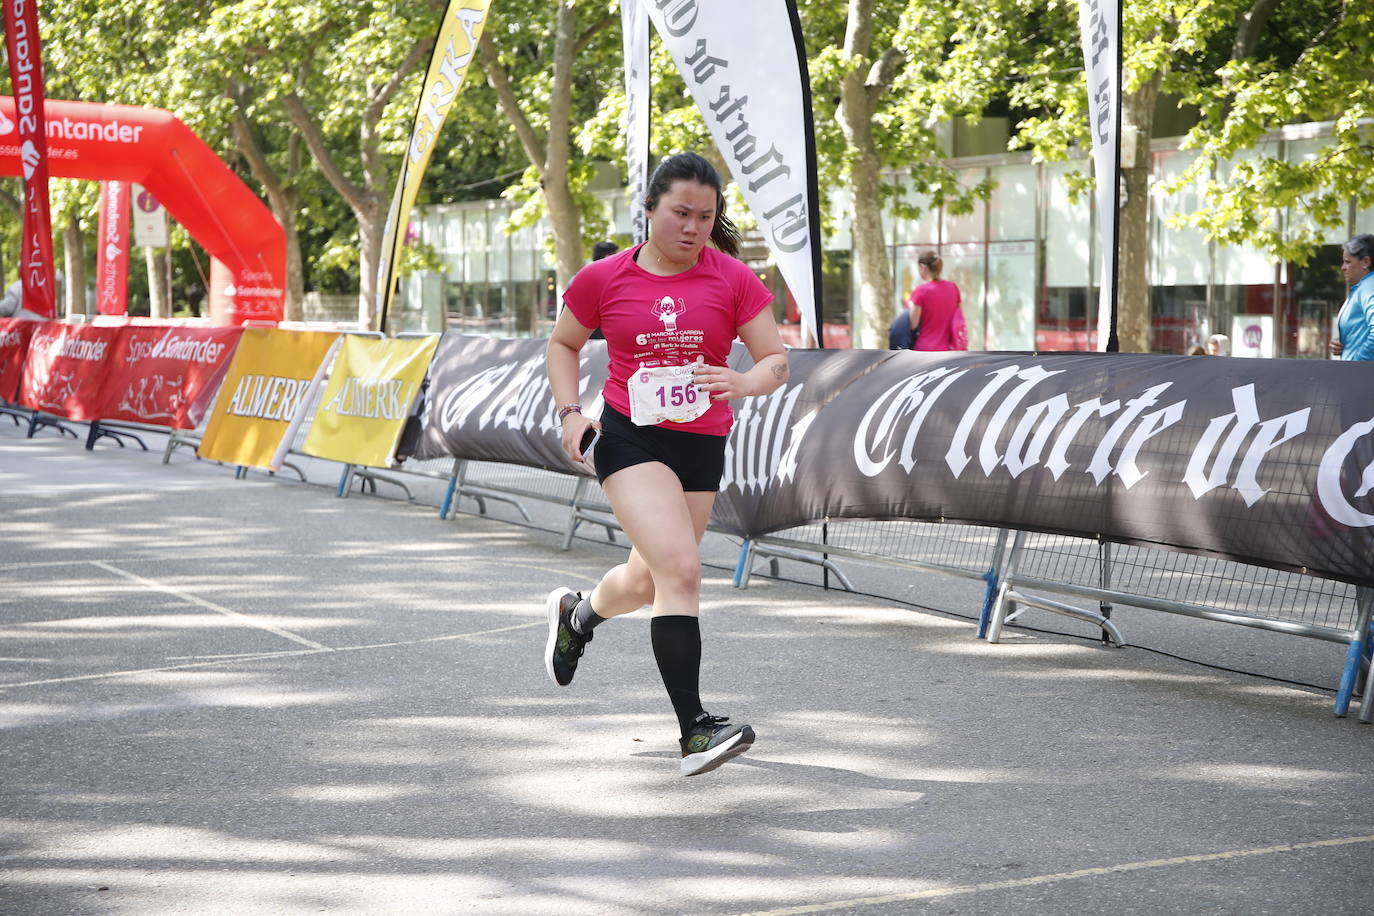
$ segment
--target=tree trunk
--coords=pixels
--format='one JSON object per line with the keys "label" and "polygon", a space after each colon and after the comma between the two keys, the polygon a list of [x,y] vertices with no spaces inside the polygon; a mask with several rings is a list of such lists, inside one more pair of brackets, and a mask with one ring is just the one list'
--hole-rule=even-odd
{"label": "tree trunk", "polygon": [[148,282],[150,311],[150,317],[156,319],[171,318],[170,292],[167,287],[167,277],[162,253],[167,249],[157,249],[145,246],[145,264]]}
{"label": "tree trunk", "polygon": [[585,262],[581,234],[581,213],[573,197],[569,182],[569,168],[571,156],[570,122],[574,73],[574,59],[578,36],[576,31],[577,9],[573,0],[561,0],[556,14],[553,68],[549,110],[549,121],[543,177],[544,196],[553,233],[558,291],[559,296]]}
{"label": "tree trunk", "polygon": [[86,294],[85,246],[78,217],[72,213],[68,218],[64,227],[65,309],[67,318],[87,315]]}
{"label": "tree trunk", "polygon": [[[1123,131],[1134,129],[1136,140],[1133,160],[1123,163],[1125,201],[1120,214],[1118,282],[1118,338],[1121,352],[1150,352],[1151,303],[1148,276],[1149,216],[1149,182],[1151,171],[1150,139],[1162,73],[1157,73],[1139,89],[1123,94],[1122,115]],[[1099,218],[1110,218],[1112,214],[1101,214]]]}
{"label": "tree trunk", "polygon": [[853,155],[849,178],[854,213],[852,235],[859,291],[854,345],[858,347],[886,349],[887,329],[895,314],[894,286],[882,223],[881,160],[872,130],[872,119],[877,98],[886,88],[896,58],[888,54],[878,65],[867,66],[872,40],[873,0],[850,0],[844,48],[847,70],[840,86],[840,103],[835,116]]}
{"label": "tree trunk", "polygon": [[284,319],[288,321],[304,321],[304,273],[300,242],[296,221],[297,214],[294,210],[289,212],[277,214],[278,220],[282,225],[286,235],[287,251],[287,285],[284,312]]}
{"label": "tree trunk", "polygon": [[557,285],[559,297],[586,260],[582,243],[581,212],[574,199],[565,177],[562,181],[551,181],[547,183],[544,192],[550,227],[554,237],[554,250]]}
{"label": "tree trunk", "polygon": [[858,285],[858,339],[854,342],[857,347],[883,349],[887,348],[887,330],[896,313],[895,288],[881,218],[882,203],[879,188],[879,167],[867,156],[861,155],[851,168],[851,188],[854,204],[852,235]]}
{"label": "tree trunk", "polygon": [[376,196],[366,210],[354,210],[358,220],[358,244],[360,256],[359,328],[376,330],[380,328],[380,316],[376,305],[378,269],[384,256],[382,249],[389,202]]}

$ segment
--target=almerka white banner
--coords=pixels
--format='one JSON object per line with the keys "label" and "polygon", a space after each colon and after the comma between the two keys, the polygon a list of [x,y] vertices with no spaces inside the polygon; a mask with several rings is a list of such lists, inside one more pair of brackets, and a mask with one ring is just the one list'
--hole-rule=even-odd
{"label": "almerka white banner", "polygon": [[1102,266],[1098,320],[1097,350],[1105,349],[1108,339],[1109,319],[1115,286],[1114,255],[1117,245],[1117,198],[1120,179],[1120,145],[1118,60],[1121,53],[1119,0],[1080,0],[1080,23],[1089,101],[1089,120],[1096,187],[1096,198]]}
{"label": "almerka white banner", "polygon": [[621,0],[626,106],[625,136],[626,140],[627,189],[632,225],[633,242],[637,244],[647,239],[647,220],[643,205],[648,182],[650,131],[650,77],[649,22],[642,0]]}
{"label": "almerka white banner", "polygon": [[683,77],[798,306],[802,321],[803,339],[819,339],[815,319],[817,295],[812,246],[814,220],[820,219],[808,185],[814,141],[806,129],[810,121],[802,56],[797,53],[788,0],[641,0]]}

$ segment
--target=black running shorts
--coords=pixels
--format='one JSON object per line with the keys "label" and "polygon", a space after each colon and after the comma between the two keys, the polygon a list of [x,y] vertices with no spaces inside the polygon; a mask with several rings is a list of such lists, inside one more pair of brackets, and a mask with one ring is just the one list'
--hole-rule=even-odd
{"label": "black running shorts", "polygon": [[592,461],[599,481],[603,482],[615,472],[634,465],[651,462],[663,463],[678,476],[684,491],[718,491],[723,472],[726,436],[709,435],[657,426],[639,426],[606,403],[601,416],[601,437],[594,447]]}

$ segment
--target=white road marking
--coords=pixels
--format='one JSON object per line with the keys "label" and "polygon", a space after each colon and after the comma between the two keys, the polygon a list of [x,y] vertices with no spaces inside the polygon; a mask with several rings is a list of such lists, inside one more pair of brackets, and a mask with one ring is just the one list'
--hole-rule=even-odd
{"label": "white road marking", "polygon": [[216,660],[136,669],[132,669],[0,684],[0,691],[15,688],[123,677],[129,677],[171,671],[212,667],[240,662],[299,657],[328,653],[332,654],[398,647],[478,637],[543,626],[546,622],[541,620],[528,623],[466,633],[453,634],[402,641],[343,647],[271,652],[222,658]]}
{"label": "white road marking", "polygon": [[126,571],[105,562],[92,560],[88,561],[91,565],[135,582],[149,589],[162,592],[188,602],[225,615],[247,625],[268,631],[298,644],[320,651],[329,651],[329,647],[322,644],[237,611],[219,605],[184,591]]}
{"label": "white road marking", "polygon": [[858,907],[949,897],[990,891],[1047,884],[1090,877],[1097,877],[1143,870],[1251,857],[1304,850],[1374,842],[1374,835],[1370,835],[1183,856],[1126,863],[1030,877],[877,896],[833,901],[826,903],[794,906],[744,913],[736,916],[799,916],[803,914],[822,913]]}

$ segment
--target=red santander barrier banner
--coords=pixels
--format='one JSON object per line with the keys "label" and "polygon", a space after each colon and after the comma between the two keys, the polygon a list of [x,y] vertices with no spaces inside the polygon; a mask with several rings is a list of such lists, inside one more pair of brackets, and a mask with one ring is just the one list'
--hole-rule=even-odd
{"label": "red santander barrier banner", "polygon": [[125,329],[121,327],[77,326],[46,321],[33,330],[20,387],[19,401],[23,406],[77,421],[99,420],[105,398],[104,383],[111,365],[109,358],[120,335]]}
{"label": "red santander barrier banner", "polygon": [[20,383],[30,338],[36,322],[23,319],[0,319],[0,402],[14,402]]}
{"label": "red santander barrier banner", "polygon": [[110,366],[104,385],[106,395],[99,417],[105,420],[119,420],[185,429],[193,429],[208,409],[242,333],[242,326],[202,327],[128,326],[123,328],[109,358]]}

